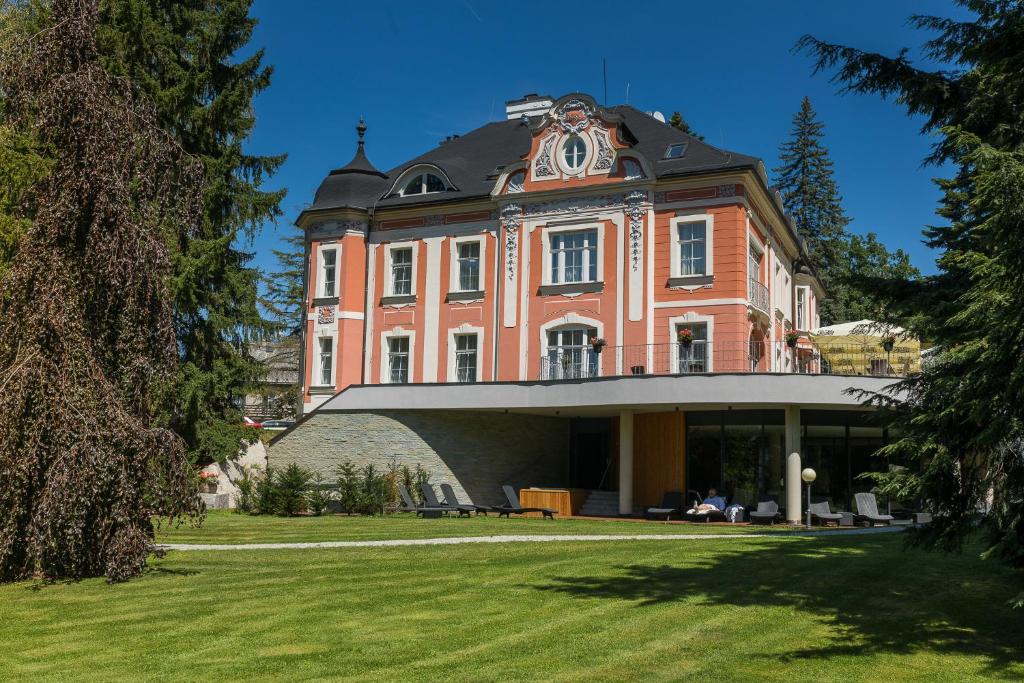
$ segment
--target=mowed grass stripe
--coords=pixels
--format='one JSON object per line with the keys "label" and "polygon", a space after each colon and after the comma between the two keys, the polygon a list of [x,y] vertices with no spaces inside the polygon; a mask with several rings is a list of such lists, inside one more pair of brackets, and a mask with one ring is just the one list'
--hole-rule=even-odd
{"label": "mowed grass stripe", "polygon": [[61,680],[330,679],[337,680],[675,680],[713,674],[718,680],[906,680],[961,680],[1022,677],[1023,618],[1004,603],[1021,588],[1021,575],[968,554],[950,557],[903,550],[900,536],[651,542],[431,546],[332,550],[171,553],[140,579],[112,587],[96,580],[34,588],[28,583],[0,586],[0,680]]}

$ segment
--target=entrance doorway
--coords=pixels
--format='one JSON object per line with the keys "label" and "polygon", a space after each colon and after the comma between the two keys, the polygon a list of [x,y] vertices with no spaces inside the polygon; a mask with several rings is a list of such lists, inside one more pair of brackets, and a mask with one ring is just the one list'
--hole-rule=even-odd
{"label": "entrance doorway", "polygon": [[617,481],[613,470],[612,433],[612,420],[608,418],[574,418],[571,423],[570,434],[570,463],[569,484],[571,488],[594,490],[617,490]]}

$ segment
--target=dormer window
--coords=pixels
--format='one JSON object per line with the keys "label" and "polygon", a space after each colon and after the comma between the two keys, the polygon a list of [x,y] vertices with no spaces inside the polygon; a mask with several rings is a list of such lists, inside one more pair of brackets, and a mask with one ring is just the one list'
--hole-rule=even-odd
{"label": "dormer window", "polygon": [[403,197],[407,196],[442,192],[447,189],[442,179],[437,175],[430,173],[422,173],[411,178],[402,189],[400,193]]}
{"label": "dormer window", "polygon": [[684,155],[687,147],[687,143],[677,143],[669,146],[666,150],[664,157],[666,159],[675,159],[682,158]]}
{"label": "dormer window", "polygon": [[563,146],[563,158],[567,169],[574,171],[581,169],[583,167],[587,154],[587,147],[583,140],[577,135],[572,135],[566,141]]}

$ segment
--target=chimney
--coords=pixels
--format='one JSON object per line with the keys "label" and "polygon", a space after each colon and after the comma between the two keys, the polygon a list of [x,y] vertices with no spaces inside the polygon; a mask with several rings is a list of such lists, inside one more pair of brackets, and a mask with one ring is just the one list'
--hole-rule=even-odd
{"label": "chimney", "polygon": [[549,110],[553,103],[553,99],[549,96],[540,96],[534,93],[523,95],[522,99],[506,101],[506,116],[508,120],[521,118],[524,114],[529,117],[542,116]]}

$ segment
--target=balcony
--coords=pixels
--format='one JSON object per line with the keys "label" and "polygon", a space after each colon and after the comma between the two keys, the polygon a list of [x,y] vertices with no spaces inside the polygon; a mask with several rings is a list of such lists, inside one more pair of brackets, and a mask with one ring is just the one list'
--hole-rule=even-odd
{"label": "balcony", "polygon": [[863,345],[820,348],[812,343],[802,343],[792,348],[784,342],[716,341],[710,342],[695,341],[688,346],[681,344],[667,344],[607,346],[600,354],[589,348],[562,349],[550,352],[540,359],[539,379],[543,381],[576,381],[603,377],[729,373],[782,373],[890,377],[898,377],[919,371],[921,360]]}
{"label": "balcony", "polygon": [[754,278],[749,278],[748,283],[748,300],[753,308],[767,316],[770,316],[770,297],[768,288],[765,285]]}

